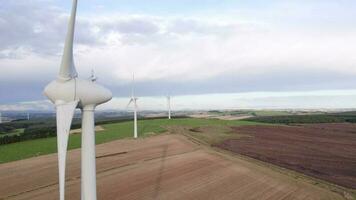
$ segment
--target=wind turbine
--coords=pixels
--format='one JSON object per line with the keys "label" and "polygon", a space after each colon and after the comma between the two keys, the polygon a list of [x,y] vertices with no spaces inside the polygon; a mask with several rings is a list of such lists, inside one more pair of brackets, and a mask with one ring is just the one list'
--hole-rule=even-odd
{"label": "wind turbine", "polygon": [[96,82],[98,78],[96,76],[94,70],[92,70],[91,73],[90,79],[92,82]]}
{"label": "wind turbine", "polygon": [[28,111],[27,116],[27,121],[31,120],[30,119],[30,113]]}
{"label": "wind turbine", "polygon": [[137,111],[138,107],[137,106],[137,102],[138,98],[135,97],[134,92],[134,73],[133,75],[132,84],[131,97],[129,102],[127,106],[127,109],[132,102],[134,106],[134,137],[135,139],[138,138],[137,129]]}
{"label": "wind turbine", "polygon": [[168,119],[171,119],[171,97],[169,96],[167,96],[167,100],[168,114]]}
{"label": "wind turbine", "polygon": [[112,93],[107,89],[89,80],[79,79],[76,70],[73,59],[73,43],[77,5],[77,0],[73,0],[71,16],[69,21],[68,28],[61,65],[57,79],[46,86],[44,93],[55,105],[56,109],[57,129],[58,167],[59,165],[59,186],[60,200],[64,200],[65,194],[65,179],[66,155],[69,133],[73,116],[76,108],[80,108],[82,112],[82,133],[81,164],[82,168],[81,173],[81,200],[96,200],[96,176],[95,153],[95,140],[94,117],[94,111],[96,106],[109,101],[112,97]]}
{"label": "wind turbine", "polygon": [[0,125],[2,122],[2,116],[0,111]]}

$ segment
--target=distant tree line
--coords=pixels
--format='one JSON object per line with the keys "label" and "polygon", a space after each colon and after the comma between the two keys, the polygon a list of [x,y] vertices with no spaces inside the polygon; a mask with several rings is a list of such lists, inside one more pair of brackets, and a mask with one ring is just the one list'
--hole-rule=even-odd
{"label": "distant tree line", "polygon": [[26,128],[32,125],[36,124],[36,122],[31,122],[20,120],[16,120],[16,121],[1,123],[0,126],[0,134],[6,134],[10,132],[17,130],[15,129]]}
{"label": "distant tree line", "polygon": [[[56,137],[56,126],[55,121],[51,120],[48,121],[44,120],[31,121],[33,122],[25,121],[17,121],[0,124],[0,145],[14,143],[29,140],[38,139],[43,138]],[[132,118],[122,117],[117,117],[115,118],[109,118],[99,119],[96,123],[96,125],[100,125],[116,123],[130,121],[133,119]],[[81,121],[78,119],[74,119],[72,124],[71,129],[77,129],[81,128]],[[8,134],[13,132],[17,129],[25,129],[22,133],[11,135],[3,135]],[[155,118],[146,118],[149,119],[166,119],[166,117],[157,117]],[[184,118],[184,116],[174,117],[177,118]],[[143,119],[141,116],[139,119]]]}
{"label": "distant tree line", "polygon": [[356,115],[352,115],[332,114],[320,114],[315,115],[298,115],[276,116],[263,116],[250,118],[245,120],[249,121],[266,123],[279,124],[293,124],[314,123],[347,123],[345,122],[352,123],[356,123]]}
{"label": "distant tree line", "polygon": [[[53,123],[47,122],[42,122],[36,121],[32,122],[24,121],[14,121],[12,122],[11,122],[0,124],[0,145],[13,143],[34,139],[50,137],[56,136],[55,126]],[[9,135],[9,133],[17,132],[16,131],[16,129],[24,129],[24,131],[18,134],[13,134]]]}

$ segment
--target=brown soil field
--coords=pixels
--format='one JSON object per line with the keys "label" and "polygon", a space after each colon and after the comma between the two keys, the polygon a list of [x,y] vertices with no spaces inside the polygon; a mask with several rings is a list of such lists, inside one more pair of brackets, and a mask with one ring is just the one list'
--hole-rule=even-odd
{"label": "brown soil field", "polygon": [[238,116],[232,115],[215,115],[206,113],[204,114],[199,114],[189,115],[189,117],[193,118],[197,118],[212,119],[229,120],[238,120],[247,119],[253,117],[252,115],[242,115]]}
{"label": "brown soil field", "polygon": [[[344,199],[341,195],[289,176],[234,156],[217,152],[205,146],[193,142],[184,136],[175,135],[164,135],[135,140],[129,139],[115,141],[97,146],[97,177],[98,199],[105,200],[125,199],[129,200],[140,199],[162,199],[169,200],[182,199],[186,200],[227,199],[241,199],[245,200],[252,199],[264,200],[295,199]],[[40,200],[47,200],[58,199],[57,155],[53,154],[0,165],[0,199],[5,200],[29,200],[33,199]],[[80,200],[80,150],[71,150],[68,154],[66,189],[66,199]]]}
{"label": "brown soil field", "polygon": [[244,137],[240,139],[229,139],[217,145],[218,147],[257,159],[290,169],[346,187],[356,189],[356,125],[344,123],[340,124],[321,124],[290,126],[253,126],[233,127],[235,133],[248,135],[253,137]]}

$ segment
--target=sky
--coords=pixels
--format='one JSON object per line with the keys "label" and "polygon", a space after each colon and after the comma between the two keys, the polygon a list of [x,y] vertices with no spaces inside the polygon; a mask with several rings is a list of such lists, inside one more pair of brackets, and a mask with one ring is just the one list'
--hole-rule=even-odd
{"label": "sky", "polygon": [[[141,98],[142,107],[160,108],[162,97],[168,95],[175,96],[179,108],[197,108],[197,103],[189,103],[191,99],[199,100],[198,105],[207,108],[240,108],[244,107],[259,108],[285,108],[289,107],[302,108],[353,108],[356,85],[356,2],[352,0],[272,0],[268,1],[256,0],[157,0],[153,1],[135,0],[79,0],[74,54],[77,70],[80,78],[88,78],[92,68],[98,77],[98,82],[112,90],[115,99],[102,108],[122,107],[130,93],[132,72],[136,78],[135,91]],[[0,0],[0,110],[39,109],[46,99],[42,93],[44,86],[57,76],[59,68],[71,5],[71,0]],[[251,94],[264,95],[263,103],[257,102]],[[246,94],[249,99],[244,102],[238,101],[238,97],[245,98]]]}

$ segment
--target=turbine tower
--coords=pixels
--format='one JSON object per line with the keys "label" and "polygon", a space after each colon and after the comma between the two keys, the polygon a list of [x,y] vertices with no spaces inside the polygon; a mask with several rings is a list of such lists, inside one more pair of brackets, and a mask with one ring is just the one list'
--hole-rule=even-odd
{"label": "turbine tower", "polygon": [[64,200],[65,194],[65,179],[66,155],[69,133],[73,116],[76,108],[81,109],[82,115],[82,131],[81,164],[82,168],[81,173],[81,200],[96,200],[96,176],[95,153],[94,111],[96,106],[109,101],[112,97],[112,93],[107,89],[89,80],[79,79],[76,70],[73,59],[73,43],[77,5],[77,0],[73,0],[71,16],[69,21],[68,28],[61,65],[57,79],[46,86],[44,93],[56,107],[57,133],[58,162],[59,170],[59,186],[60,200]]}
{"label": "turbine tower", "polygon": [[2,122],[2,116],[0,111],[0,125]]}
{"label": "turbine tower", "polygon": [[30,118],[30,113],[28,111],[27,115],[27,119],[29,122]]}
{"label": "turbine tower", "polygon": [[137,111],[138,107],[137,106],[137,102],[138,98],[135,97],[134,92],[134,73],[133,75],[132,84],[131,97],[129,102],[127,106],[127,109],[132,102],[134,106],[134,137],[135,139],[138,138],[137,129]]}
{"label": "turbine tower", "polygon": [[167,96],[167,100],[168,114],[168,119],[171,119],[171,97],[169,96]]}

